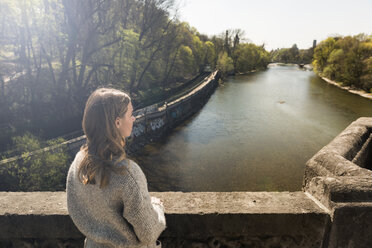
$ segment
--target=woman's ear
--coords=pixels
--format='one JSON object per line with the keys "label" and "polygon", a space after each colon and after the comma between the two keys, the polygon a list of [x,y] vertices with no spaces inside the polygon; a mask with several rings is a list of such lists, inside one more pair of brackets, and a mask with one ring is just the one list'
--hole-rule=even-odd
{"label": "woman's ear", "polygon": [[118,116],[115,121],[115,125],[119,130],[120,124],[120,119]]}

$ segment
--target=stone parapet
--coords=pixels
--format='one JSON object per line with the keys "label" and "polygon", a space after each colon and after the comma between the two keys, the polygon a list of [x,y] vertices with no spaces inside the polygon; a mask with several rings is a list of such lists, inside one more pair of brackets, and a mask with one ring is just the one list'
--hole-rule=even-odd
{"label": "stone parapet", "polygon": [[329,247],[341,248],[344,247],[372,247],[372,141],[372,118],[362,117],[351,124],[332,141],[328,145],[324,147],[307,162],[305,172],[303,183],[303,190],[321,204],[330,210],[330,214],[332,222],[327,243]]}
{"label": "stone parapet", "polygon": [[332,141],[324,147],[307,162],[304,177],[304,186],[306,186],[313,177],[320,176],[328,176],[332,177],[347,176],[363,176],[372,177],[372,118],[362,117],[352,123]]}
{"label": "stone parapet", "polygon": [[[242,245],[256,245],[253,247],[320,247],[326,234],[330,221],[328,213],[314,202],[304,192],[194,192],[190,193],[174,192],[153,192],[152,195],[161,199],[164,203],[167,224],[167,228],[160,237],[164,247],[218,247],[222,245],[226,247],[235,247]],[[0,244],[40,244],[47,242],[51,244],[68,244],[72,247],[81,247],[84,238],[74,225],[67,212],[65,192],[0,192]]]}
{"label": "stone parapet", "polygon": [[351,202],[372,202],[372,118],[363,117],[352,123],[332,141],[324,147],[307,162],[306,165],[303,183],[303,189],[311,194],[327,206],[334,207],[330,204],[344,201]]}

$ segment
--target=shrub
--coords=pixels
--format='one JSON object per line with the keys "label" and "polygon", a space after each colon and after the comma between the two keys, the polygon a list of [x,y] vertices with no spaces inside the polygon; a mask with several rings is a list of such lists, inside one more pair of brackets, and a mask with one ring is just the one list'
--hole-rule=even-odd
{"label": "shrub", "polygon": [[228,56],[226,52],[223,52],[219,54],[217,62],[217,69],[220,70],[222,77],[224,77],[230,73],[234,70],[233,62],[232,58]]}
{"label": "shrub", "polygon": [[[45,151],[40,151],[42,142],[39,138],[29,133],[24,134],[26,135],[14,137],[13,140],[17,147],[19,147],[23,153],[18,160],[4,164],[0,166],[0,190],[5,191],[55,191],[64,190],[66,177],[70,162],[70,157],[68,153],[68,149],[66,145],[59,146],[53,150]],[[61,137],[55,140],[46,142],[46,145],[53,146],[61,143],[64,141]]]}

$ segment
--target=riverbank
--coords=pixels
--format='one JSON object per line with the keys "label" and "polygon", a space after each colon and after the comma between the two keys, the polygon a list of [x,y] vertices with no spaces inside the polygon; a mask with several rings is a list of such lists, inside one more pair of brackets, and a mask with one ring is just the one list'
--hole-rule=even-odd
{"label": "riverbank", "polygon": [[276,63],[271,63],[268,65],[268,69],[269,67],[282,66],[298,66],[300,69],[309,71],[313,71],[313,67],[312,64],[304,64],[292,63],[288,63],[274,62]]}
{"label": "riverbank", "polygon": [[252,70],[247,72],[238,72],[232,75],[245,75],[253,73],[258,71],[260,70],[254,69],[256,70]]}
{"label": "riverbank", "polygon": [[347,91],[351,93],[356,94],[368,99],[372,100],[372,93],[368,93],[363,90],[358,90],[348,86],[342,86],[341,83],[339,83],[335,81],[329,79],[325,77],[321,76],[318,74],[323,80],[330,84],[335,85],[335,86]]}
{"label": "riverbank", "polygon": [[275,66],[278,64],[274,63],[269,63],[271,64],[268,64],[266,68],[254,69],[249,71],[243,72],[235,72],[231,74],[229,74],[229,76],[242,75],[246,75],[257,72],[261,71],[265,71],[266,70],[270,67],[272,67],[271,65]]}
{"label": "riverbank", "polygon": [[[322,76],[318,73],[316,74],[328,83],[336,86],[337,87],[347,91],[353,94],[356,94],[362,97],[372,100],[372,94],[360,89],[356,89],[349,86],[342,86],[341,83],[334,81]],[[272,63],[267,66],[269,67],[281,66],[290,65],[296,65],[294,64],[289,64],[291,63],[286,64],[282,63]],[[306,70],[313,71],[313,68],[311,64],[306,64],[302,67],[299,68]]]}

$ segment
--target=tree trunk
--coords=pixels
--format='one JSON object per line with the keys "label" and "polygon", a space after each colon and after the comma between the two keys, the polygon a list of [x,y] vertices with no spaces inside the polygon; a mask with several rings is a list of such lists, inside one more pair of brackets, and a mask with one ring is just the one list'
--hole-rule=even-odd
{"label": "tree trunk", "polygon": [[55,87],[57,83],[56,80],[54,70],[52,65],[51,60],[44,47],[41,41],[38,43],[40,43],[40,47],[45,56],[45,58],[48,64],[49,71],[52,77],[53,84]]}
{"label": "tree trunk", "polygon": [[178,55],[179,47],[181,46],[178,46],[173,57],[171,64],[169,67],[169,68],[168,72],[167,70],[165,76],[163,80],[163,87],[165,91],[165,87],[168,85],[168,81],[170,76],[173,71],[173,70],[175,63],[176,59]]}
{"label": "tree trunk", "polygon": [[158,52],[160,50],[161,46],[160,41],[158,45],[158,46],[152,54],[150,58],[142,72],[138,80],[138,82],[136,87],[139,89],[142,82],[142,80],[145,74],[149,68],[153,61],[155,56]]}
{"label": "tree trunk", "polygon": [[1,97],[1,101],[5,101],[5,83],[2,75],[0,73],[0,87],[1,91],[0,95]]}

